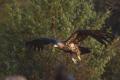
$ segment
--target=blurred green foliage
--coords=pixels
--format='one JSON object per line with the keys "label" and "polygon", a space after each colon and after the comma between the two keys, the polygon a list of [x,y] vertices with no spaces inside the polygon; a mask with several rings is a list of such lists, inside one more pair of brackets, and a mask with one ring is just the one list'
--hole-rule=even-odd
{"label": "blurred green foliage", "polygon": [[[103,80],[108,80],[109,79],[109,80],[119,80],[120,79],[120,68],[119,67],[120,66],[120,57],[118,53],[115,57],[112,58],[111,61],[107,65],[105,69],[105,71],[104,74],[102,75]],[[112,76],[110,76],[111,74]],[[118,52],[119,53],[119,52]]]}
{"label": "blurred green foliage", "polygon": [[13,74],[19,74],[24,75],[30,79],[28,80],[49,80],[53,80],[55,72],[55,69],[57,65],[62,64],[66,65],[68,72],[69,72],[73,73],[77,80],[100,80],[101,76],[105,70],[106,65],[116,53],[116,46],[108,46],[107,50],[106,48],[99,43],[93,39],[89,38],[83,43],[92,48],[92,53],[88,55],[82,56],[82,58],[81,67],[76,66],[78,65],[73,64],[69,56],[58,50],[54,49],[48,49],[43,52],[32,52],[26,51],[25,46],[25,41],[26,41],[41,37],[48,37],[57,38],[63,40],[65,40],[71,33],[77,29],[100,29],[105,24],[105,20],[109,17],[109,13],[107,12],[102,12],[96,13],[94,7],[93,1],[91,0],[29,0],[23,1],[10,0],[10,1],[5,3],[2,7],[3,8],[2,12],[4,12],[2,16],[4,19],[0,20],[0,72],[0,76],[8,75]]}

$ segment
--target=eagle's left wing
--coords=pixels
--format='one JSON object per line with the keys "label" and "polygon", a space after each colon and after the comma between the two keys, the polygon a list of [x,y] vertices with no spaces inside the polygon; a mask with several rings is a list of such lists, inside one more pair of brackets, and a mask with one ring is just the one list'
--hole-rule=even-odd
{"label": "eagle's left wing", "polygon": [[106,45],[111,42],[114,38],[113,34],[105,31],[99,30],[78,30],[76,31],[72,34],[71,35],[65,42],[70,43],[79,43],[79,42],[84,40],[85,39],[89,36],[94,38],[101,43],[105,45]]}
{"label": "eagle's left wing", "polygon": [[42,50],[44,49],[44,46],[51,45],[49,44],[53,45],[57,44],[57,40],[49,38],[37,38],[39,39],[35,39],[30,41],[25,42],[25,47],[29,50],[39,50],[37,51]]}

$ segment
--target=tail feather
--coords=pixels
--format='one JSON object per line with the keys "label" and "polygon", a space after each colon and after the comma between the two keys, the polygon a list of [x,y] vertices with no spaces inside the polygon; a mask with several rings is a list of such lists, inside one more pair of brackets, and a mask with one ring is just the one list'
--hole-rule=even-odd
{"label": "tail feather", "polygon": [[90,53],[91,52],[90,48],[84,47],[80,47],[81,55]]}

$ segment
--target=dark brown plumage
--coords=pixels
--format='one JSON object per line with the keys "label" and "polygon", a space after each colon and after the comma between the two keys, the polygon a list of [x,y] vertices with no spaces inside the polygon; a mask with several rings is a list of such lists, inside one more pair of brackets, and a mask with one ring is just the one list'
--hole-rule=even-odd
{"label": "dark brown plumage", "polygon": [[35,51],[35,48],[41,48],[36,50],[44,49],[44,46],[47,45],[51,44],[52,45],[55,47],[56,47],[61,50],[65,52],[65,53],[69,53],[71,55],[72,59],[74,62],[75,63],[77,62],[75,58],[72,56],[77,56],[77,57],[80,61],[81,59],[80,55],[82,54],[86,54],[91,52],[90,49],[90,48],[85,47],[81,46],[81,42],[83,41],[89,36],[95,39],[101,43],[102,44],[106,46],[107,46],[107,44],[111,43],[114,38],[113,34],[112,33],[101,30],[80,30],[80,29],[71,34],[69,38],[67,40],[63,41],[61,41],[53,39],[47,38],[41,38],[26,42],[26,47],[32,49],[33,47]]}
{"label": "dark brown plumage", "polygon": [[113,34],[110,33],[105,31],[99,30],[78,30],[74,32],[66,41],[67,43],[71,43],[72,42],[77,44],[78,43],[84,40],[89,36],[92,37],[101,43],[105,45],[107,45],[107,43],[110,43],[114,38]]}

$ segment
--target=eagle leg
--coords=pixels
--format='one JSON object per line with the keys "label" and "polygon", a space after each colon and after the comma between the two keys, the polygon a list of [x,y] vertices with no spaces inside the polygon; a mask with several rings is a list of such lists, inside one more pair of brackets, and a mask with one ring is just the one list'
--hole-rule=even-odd
{"label": "eagle leg", "polygon": [[77,60],[73,57],[72,58],[72,62],[73,60],[74,64],[77,64]]}
{"label": "eagle leg", "polygon": [[81,61],[80,52],[75,53],[77,54],[77,57],[79,61]]}
{"label": "eagle leg", "polygon": [[79,54],[72,52],[70,54],[72,60],[74,64],[77,64],[80,60],[81,62],[81,59],[80,54]]}

